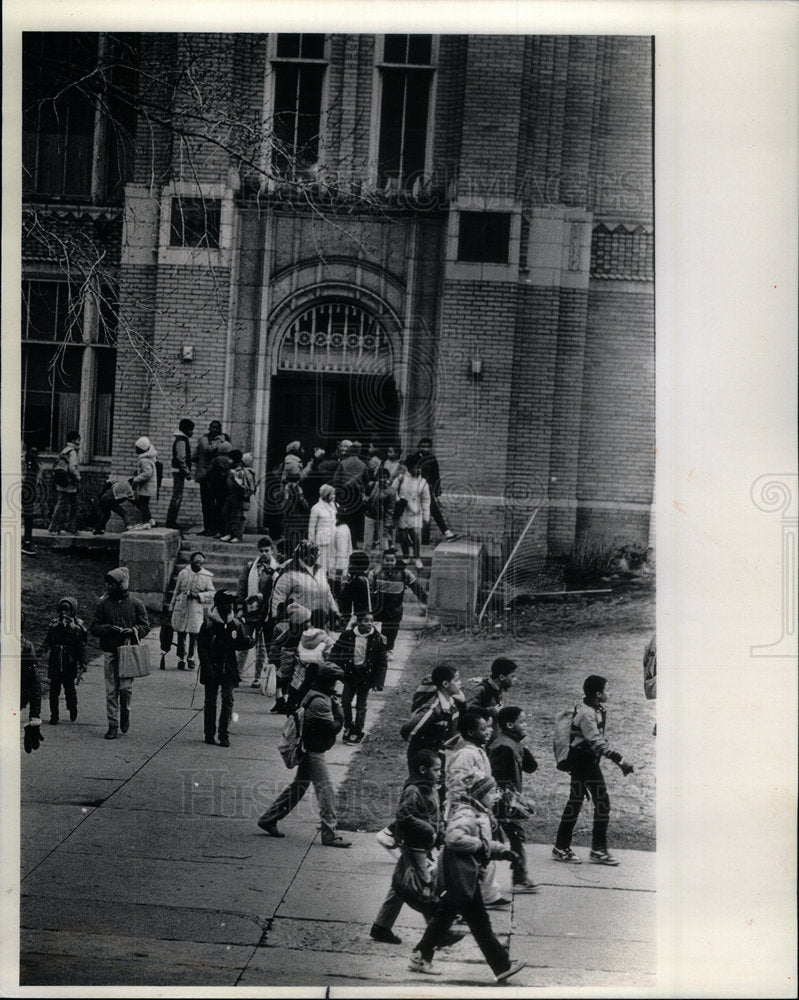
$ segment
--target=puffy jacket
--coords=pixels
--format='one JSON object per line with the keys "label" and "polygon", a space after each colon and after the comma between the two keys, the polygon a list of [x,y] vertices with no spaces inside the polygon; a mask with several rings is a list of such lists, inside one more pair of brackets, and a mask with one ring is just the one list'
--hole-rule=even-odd
{"label": "puffy jacket", "polygon": [[491,768],[488,755],[484,749],[472,743],[465,742],[447,755],[445,774],[446,790],[450,802],[464,794],[469,786],[477,779],[491,775]]}
{"label": "puffy jacket", "polygon": [[343,727],[344,718],[340,701],[336,697],[312,688],[303,698],[301,705],[305,710],[303,729],[303,742],[307,751],[313,753],[323,753],[332,748],[337,735]]}
{"label": "puffy jacket", "polygon": [[316,610],[338,612],[338,607],[333,597],[325,574],[319,570],[311,571],[306,568],[291,568],[282,572],[275,582],[272,593],[271,612],[273,617],[283,617],[280,613],[281,606],[286,606],[293,601],[307,608],[312,612]]}
{"label": "puffy jacket", "polygon": [[419,775],[412,773],[402,791],[396,815],[395,825],[397,841],[406,847],[429,850],[436,846],[441,829],[440,801],[437,788]]}
{"label": "puffy jacket", "polygon": [[137,496],[145,496],[153,498],[157,496],[157,474],[155,462],[157,458],[157,451],[152,444],[148,450],[139,455],[136,473],[133,478],[133,485]]}
{"label": "puffy jacket", "polygon": [[85,665],[88,634],[82,621],[76,618],[77,602],[74,598],[63,598],[70,603],[70,614],[59,614],[50,621],[45,639],[45,649],[49,650],[48,663],[48,676],[51,680],[58,676],[76,676],[78,665]]}
{"label": "puffy jacket", "polygon": [[504,844],[493,840],[490,815],[483,805],[470,797],[466,797],[453,805],[447,825],[441,862],[441,870],[448,897],[451,902],[472,899],[479,890],[479,882],[489,859],[499,857],[506,849]]}

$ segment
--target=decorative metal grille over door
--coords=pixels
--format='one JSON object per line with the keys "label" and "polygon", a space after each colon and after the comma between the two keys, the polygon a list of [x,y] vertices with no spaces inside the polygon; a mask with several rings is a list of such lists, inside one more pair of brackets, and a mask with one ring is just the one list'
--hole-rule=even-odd
{"label": "decorative metal grille over door", "polygon": [[352,303],[340,301],[329,301],[315,305],[293,321],[286,332],[280,345],[277,364],[278,370],[375,374],[388,373],[392,370],[392,355],[391,346],[387,335],[377,320]]}

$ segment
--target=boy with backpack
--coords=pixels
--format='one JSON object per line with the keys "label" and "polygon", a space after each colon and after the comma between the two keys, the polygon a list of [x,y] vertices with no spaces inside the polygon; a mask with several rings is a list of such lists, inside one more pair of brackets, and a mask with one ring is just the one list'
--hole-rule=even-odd
{"label": "boy with backpack", "polygon": [[76,617],[77,601],[71,597],[64,597],[58,602],[56,615],[49,623],[45,639],[44,647],[48,654],[48,665],[50,717],[49,724],[56,725],[59,721],[59,698],[63,686],[66,705],[71,721],[75,721],[78,713],[76,686],[86,669],[86,650],[88,634],[83,622]]}
{"label": "boy with backpack", "polygon": [[489,677],[483,678],[467,698],[467,708],[482,708],[490,710],[492,717],[496,722],[497,715],[502,706],[504,693],[512,687],[517,666],[514,661],[505,657],[498,657],[492,663]]}
{"label": "boy with backpack", "polygon": [[[342,698],[345,733],[343,743],[351,745],[359,744],[364,739],[364,729],[369,691],[374,687],[382,690],[387,669],[386,644],[380,632],[374,627],[372,615],[367,611],[361,611],[357,617],[357,624],[341,633],[330,653],[330,658],[342,668],[344,673],[344,684]],[[353,721],[352,708],[353,699],[356,703],[355,717]]]}
{"label": "boy with backpack", "polygon": [[339,668],[331,664],[324,664],[319,668],[312,685],[303,699],[296,715],[288,721],[299,729],[299,761],[295,778],[278,796],[258,820],[258,826],[272,838],[282,838],[286,836],[277,828],[277,823],[292,811],[302,799],[309,786],[313,784],[319,806],[322,832],[321,841],[324,846],[348,849],[352,843],[337,832],[337,821],[335,805],[335,793],[325,759],[325,753],[334,745],[336,737],[343,725],[343,713],[336,691],[336,684],[343,675]]}
{"label": "boy with backpack", "polygon": [[537,893],[537,886],[529,879],[526,861],[525,843],[526,837],[522,821],[533,814],[532,804],[523,797],[523,775],[535,773],[538,765],[530,750],[524,745],[527,737],[527,723],[525,711],[517,706],[505,706],[500,709],[497,717],[498,732],[489,749],[491,770],[502,794],[497,807],[497,813],[500,827],[517,859],[511,865],[513,893]]}
{"label": "boy with backpack", "polygon": [[583,683],[584,700],[581,704],[576,705],[571,719],[569,749],[564,768],[559,760],[558,769],[567,769],[571,776],[569,799],[563,812],[552,854],[553,859],[561,863],[580,864],[581,860],[571,849],[572,834],[581,809],[584,798],[591,798],[594,807],[590,862],[614,867],[620,862],[607,851],[607,830],[609,823],[610,801],[600,763],[603,756],[617,764],[625,777],[634,771],[633,765],[626,762],[620,752],[612,748],[605,735],[606,711],[604,707],[607,701],[606,687],[607,679],[598,675],[589,675]]}

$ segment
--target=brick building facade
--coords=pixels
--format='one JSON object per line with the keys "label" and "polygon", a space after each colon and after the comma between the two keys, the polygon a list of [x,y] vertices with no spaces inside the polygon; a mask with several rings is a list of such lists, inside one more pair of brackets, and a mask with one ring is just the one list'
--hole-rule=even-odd
{"label": "brick building facade", "polygon": [[[577,36],[151,35],[122,39],[135,55],[135,72],[105,89],[84,132],[94,167],[58,193],[40,170],[26,188],[23,273],[30,317],[35,300],[66,280],[57,252],[36,250],[34,225],[104,226],[115,291],[93,310],[91,282],[74,292],[84,305],[69,392],[51,387],[48,433],[40,431],[47,401],[26,375],[22,426],[45,450],[56,446],[73,414],[83,434],[84,458],[99,474],[130,475],[135,438],[149,435],[168,467],[172,432],[183,415],[195,419],[199,433],[217,416],[237,446],[253,452],[259,475],[281,458],[287,442],[300,436],[307,448],[345,438],[397,440],[409,451],[423,432],[433,437],[444,474],[444,503],[453,528],[484,538],[495,555],[516,538],[539,501],[545,501],[528,541],[530,555],[568,552],[578,538],[596,535],[647,544],[654,478],[654,305],[651,38]],[[134,123],[117,130],[110,99],[127,88],[133,93]],[[26,165],[53,152],[29,115]],[[103,307],[113,298],[116,341],[103,335]],[[30,82],[42,56],[31,40],[24,73]],[[91,36],[101,58],[119,42]],[[23,331],[23,347],[33,363],[37,339]],[[184,510],[197,516],[198,496],[189,489]],[[263,523],[263,500],[251,510],[253,525]],[[101,150],[119,132],[113,157]],[[111,165],[118,169],[123,185],[109,182]],[[163,515],[168,488],[155,511]]]}

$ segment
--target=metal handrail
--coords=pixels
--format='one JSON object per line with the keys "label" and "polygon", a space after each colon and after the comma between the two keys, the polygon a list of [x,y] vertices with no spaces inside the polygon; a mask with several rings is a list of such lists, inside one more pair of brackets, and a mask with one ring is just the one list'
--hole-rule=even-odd
{"label": "metal handrail", "polygon": [[525,527],[504,565],[487,598],[478,616],[477,624],[480,625],[486,610],[504,575],[513,558],[532,524],[539,511],[546,501],[545,497],[534,510]]}

